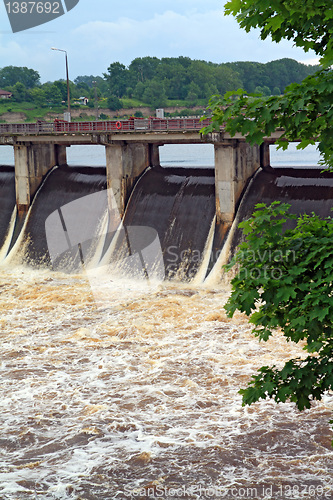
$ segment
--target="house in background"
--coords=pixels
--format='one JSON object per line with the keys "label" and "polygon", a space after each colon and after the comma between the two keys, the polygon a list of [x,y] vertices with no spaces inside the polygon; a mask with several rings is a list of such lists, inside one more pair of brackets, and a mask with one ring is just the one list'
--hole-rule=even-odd
{"label": "house in background", "polygon": [[80,97],[78,100],[81,104],[86,105],[88,104],[89,100],[87,97]]}
{"label": "house in background", "polygon": [[0,98],[4,99],[8,99],[12,97],[12,93],[4,90],[0,89]]}

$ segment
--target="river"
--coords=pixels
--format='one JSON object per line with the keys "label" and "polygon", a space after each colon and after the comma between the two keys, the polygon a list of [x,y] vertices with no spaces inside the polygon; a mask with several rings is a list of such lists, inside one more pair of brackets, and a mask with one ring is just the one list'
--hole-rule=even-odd
{"label": "river", "polygon": [[[230,291],[228,280],[211,279],[210,283],[173,281],[160,283],[144,290],[124,281],[121,291],[116,286],[101,304],[96,303],[94,293],[85,274],[68,274],[6,262],[0,268],[1,383],[0,442],[0,499],[5,500],[43,499],[104,500],[134,498],[197,499],[333,499],[333,465],[332,434],[328,419],[332,418],[333,398],[330,393],[306,411],[300,412],[290,403],[277,405],[269,401],[258,402],[250,407],[242,407],[239,391],[261,365],[282,365],[289,357],[305,356],[302,346],[286,342],[279,331],[268,342],[260,344],[252,334],[246,316],[238,313],[230,320],[222,309]],[[163,147],[160,160],[167,166],[202,166],[209,168],[213,163],[212,150],[199,149],[192,157],[188,149],[176,150]],[[292,158],[275,155],[276,166],[314,165],[314,150],[302,157],[291,151]],[[88,165],[103,165],[103,156],[91,153],[73,150],[72,164],[82,164],[82,153]]]}

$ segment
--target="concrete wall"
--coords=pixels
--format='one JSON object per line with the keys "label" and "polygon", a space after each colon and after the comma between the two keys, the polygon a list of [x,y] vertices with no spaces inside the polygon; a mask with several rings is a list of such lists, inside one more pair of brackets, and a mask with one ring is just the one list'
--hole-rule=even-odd
{"label": "concrete wall", "polygon": [[215,158],[215,177],[216,199],[216,213],[218,221],[230,223],[233,221],[237,205],[240,199],[242,193],[247,183],[250,178],[260,166],[260,150],[259,146],[251,146],[244,141],[234,140],[228,140],[214,144]]}
{"label": "concrete wall", "polygon": [[107,187],[112,190],[120,215],[124,214],[126,204],[136,181],[138,178],[148,166],[155,166],[159,163],[158,146],[147,143],[125,143],[121,144],[118,143],[105,146],[106,154],[107,180]]}
{"label": "concrete wall", "polygon": [[30,145],[14,145],[15,172],[16,198],[17,207],[19,212],[26,212],[29,208],[34,195],[41,184],[44,177],[50,169],[57,165],[66,163],[66,150],[65,146],[60,146],[53,144],[34,144]]}
{"label": "concrete wall", "polygon": [[[216,212],[218,221],[229,223],[233,221],[237,206],[243,191],[248,181],[259,167],[269,165],[269,145],[257,146],[252,147],[242,139],[220,139],[214,143],[215,159]],[[163,144],[163,138],[159,135],[160,143],[118,141],[105,145],[108,188],[112,189],[120,215],[124,214],[126,204],[136,181],[147,167],[159,166],[159,146]],[[45,143],[26,144],[18,143],[14,145],[17,208],[22,212],[27,211],[33,198],[45,175],[53,166],[66,164],[66,145]]]}
{"label": "concrete wall", "polygon": [[[263,149],[258,146],[251,146],[243,140],[228,139],[214,144],[215,156],[215,178],[216,200],[216,212],[218,221],[229,223],[233,221],[237,206],[243,191],[251,177],[260,166],[263,160],[269,164],[269,147]],[[159,144],[139,143],[126,143],[120,144],[120,142],[106,146],[107,186],[112,189],[120,215],[124,214],[126,204],[137,179],[148,166],[159,166]]]}

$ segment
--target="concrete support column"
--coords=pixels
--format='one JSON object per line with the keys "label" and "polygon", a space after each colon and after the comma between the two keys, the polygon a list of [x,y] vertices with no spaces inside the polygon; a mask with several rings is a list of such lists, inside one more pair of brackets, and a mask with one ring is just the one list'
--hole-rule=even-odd
{"label": "concrete support column", "polygon": [[50,169],[56,165],[56,154],[54,145],[46,144],[36,144],[32,145],[14,145],[15,172],[16,198],[17,207],[19,212],[26,212],[29,208],[34,195],[42,182],[43,178]]}
{"label": "concrete support column", "polygon": [[67,159],[66,150],[67,146],[61,145],[55,145],[56,163],[56,165],[60,166],[67,165]]}
{"label": "concrete support column", "polygon": [[244,141],[232,140],[225,140],[225,141],[214,145],[215,155],[215,178],[216,200],[216,213],[218,222],[225,222],[230,223],[233,221],[237,205],[240,199],[242,193],[249,179],[260,166],[260,155],[259,146],[251,146]]}
{"label": "concrete support column", "polygon": [[155,166],[160,166],[159,145],[157,144],[152,144],[154,143],[150,144],[149,145],[150,162],[150,166],[154,167]]}
{"label": "concrete support column", "polygon": [[112,189],[120,215],[123,216],[128,198],[137,179],[150,164],[149,144],[145,143],[118,144],[118,143],[105,146],[106,154],[107,186]]}
{"label": "concrete support column", "polygon": [[267,142],[265,142],[260,145],[260,165],[262,168],[270,166],[270,154],[269,145],[271,145]]}

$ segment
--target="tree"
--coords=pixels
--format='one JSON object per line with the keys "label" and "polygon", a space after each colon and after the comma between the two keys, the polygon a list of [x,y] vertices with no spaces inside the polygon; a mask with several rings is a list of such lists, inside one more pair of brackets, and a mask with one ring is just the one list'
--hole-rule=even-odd
{"label": "tree", "polygon": [[81,76],[77,76],[74,80],[75,85],[82,88],[92,88],[94,84],[93,85],[94,80],[95,82],[97,77],[96,77],[92,75],[88,76],[89,75],[79,75]]}
{"label": "tree", "polygon": [[117,96],[111,95],[107,100],[107,108],[114,111],[122,109],[122,104],[120,100]]}
{"label": "tree", "polygon": [[[55,86],[58,90],[60,92],[62,101],[66,101],[67,103],[67,81],[63,79],[61,79],[53,82],[53,86]],[[73,97],[78,98],[80,93],[76,87],[73,83],[73,82],[69,81],[70,97]]]}
{"label": "tree", "polygon": [[45,98],[48,104],[55,104],[60,105],[62,100],[62,96],[61,92],[58,87],[54,84],[50,83],[45,83],[42,87],[45,93]]}
{"label": "tree", "polygon": [[142,100],[143,95],[146,87],[144,83],[140,81],[139,81],[135,87],[133,92],[133,96],[137,99]]}
{"label": "tree", "polygon": [[99,95],[104,95],[108,94],[108,86],[106,81],[101,76],[85,75],[81,75],[74,78],[74,83],[79,91],[81,97],[84,94],[89,94],[92,99],[94,96],[94,91],[95,87],[97,87]]}
{"label": "tree", "polygon": [[148,57],[138,58],[140,57],[134,59],[129,66],[129,77],[131,82],[131,86],[135,86],[137,82],[144,82],[151,79],[155,76],[156,70],[161,61],[157,57],[153,57],[147,56]]}
{"label": "tree", "polygon": [[[242,81],[238,72],[230,66],[226,64],[222,64],[218,65],[214,72],[215,76],[215,83],[218,90],[219,91],[215,93],[223,94],[227,91],[238,87],[242,85]],[[250,62],[246,64],[251,64]]]}
{"label": "tree", "polygon": [[331,129],[333,118],[333,73],[331,67],[333,60],[333,9],[327,5],[327,0],[307,0],[300,2],[293,0],[277,0],[271,3],[264,0],[231,0],[225,4],[225,13],[234,15],[241,26],[248,31],[252,28],[259,28],[262,40],[270,36],[276,43],[285,37],[306,51],[313,50],[320,58],[319,70],[305,78],[302,82],[289,85],[281,96],[257,97],[249,94],[243,89],[227,93],[222,97],[213,95],[209,104],[213,117],[211,126],[205,129],[207,133],[225,123],[225,130],[233,135],[237,132],[243,133],[251,144],[259,144],[277,128],[282,128],[284,132],[276,144],[286,150],[289,141],[302,139],[297,148],[303,148],[318,141],[318,148],[322,156],[322,162],[333,168],[333,135]]}
{"label": "tree", "polygon": [[108,73],[105,73],[104,76],[108,84],[109,90],[111,94],[116,96],[119,98],[125,94],[127,85],[127,72],[126,67],[122,64],[118,62],[113,62],[108,68]]}
{"label": "tree", "polygon": [[272,61],[265,64],[265,71],[267,75],[267,84],[272,90],[274,86],[278,87],[283,91],[285,90],[286,86],[293,82],[295,83],[299,83],[305,78],[309,75],[313,73],[320,68],[317,66],[311,66],[300,63],[292,59],[287,58],[283,58],[283,59]]}
{"label": "tree", "polygon": [[28,92],[26,88],[22,83],[18,82],[12,87],[13,95],[13,99],[17,102],[22,102],[27,101],[30,97]]}
{"label": "tree", "polygon": [[[256,204],[256,210],[250,218],[240,224],[247,240],[240,244],[238,251],[226,268],[230,271],[236,264],[238,271],[232,282],[232,293],[225,306],[228,315],[232,316],[237,309],[250,316],[250,322],[256,325],[252,332],[262,340],[267,341],[275,328],[280,327],[287,340],[295,342],[305,341],[305,350],[310,354],[305,358],[290,359],[281,369],[266,366],[259,369],[259,374],[252,377],[252,382],[247,389],[239,391],[243,396],[243,401],[246,405],[268,397],[278,402],[284,402],[289,398],[301,410],[309,408],[312,399],[320,400],[325,392],[333,389],[333,218],[321,219],[313,214],[298,216],[288,213],[290,205],[275,201],[268,207],[264,204]],[[296,227],[283,231],[286,220],[296,220]]]}
{"label": "tree", "polygon": [[261,94],[265,96],[267,96],[271,95],[271,91],[270,91],[269,87],[265,86],[257,86],[254,92],[257,94]]}
{"label": "tree", "polygon": [[[289,399],[297,404],[298,409],[309,408],[312,400],[321,398],[324,392],[333,389],[333,218],[320,220],[315,214],[299,216],[288,214],[288,206],[275,202],[269,207],[259,204],[251,218],[241,224],[246,239],[227,268],[237,264],[239,271],[232,281],[232,294],[225,307],[230,317],[238,309],[246,313],[255,327],[253,331],[261,340],[268,340],[274,328],[281,327],[286,339],[296,342],[305,341],[305,349],[310,354],[304,359],[299,358],[289,360],[282,369],[266,366],[261,368],[248,387],[241,391],[244,405],[269,397],[280,403]],[[259,27],[263,39],[270,35],[276,43],[285,37],[306,50],[312,49],[320,58],[320,69],[300,82],[289,85],[282,95],[266,97],[248,96],[243,89],[226,93],[224,97],[213,96],[210,103],[213,112],[212,125],[206,128],[205,133],[223,124],[231,136],[240,131],[251,144],[259,144],[277,128],[283,128],[283,134],[278,146],[285,148],[290,140],[301,139],[299,149],[318,141],[323,163],[333,169],[333,74],[331,67],[333,60],[333,9],[328,6],[326,0],[277,0],[270,2],[263,0],[230,0],[225,6],[226,12],[235,16],[241,26],[248,31],[252,28]],[[297,223],[294,229],[285,230],[284,224],[289,218]]]}
{"label": "tree", "polygon": [[165,106],[166,102],[166,96],[164,87],[162,82],[155,79],[152,79],[147,85],[143,94],[143,101],[149,103],[153,108],[157,108]]}
{"label": "tree", "polygon": [[195,101],[197,100],[200,93],[200,89],[198,85],[192,81],[189,85],[188,88],[188,93],[186,99],[189,101]]}
{"label": "tree", "polygon": [[12,86],[19,82],[23,84],[25,88],[29,89],[40,85],[40,76],[38,72],[32,69],[26,67],[6,66],[0,70],[0,88],[7,86]]}
{"label": "tree", "polygon": [[43,107],[46,106],[46,98],[45,91],[41,88],[40,88],[34,87],[36,88],[31,89],[29,93],[32,101],[35,105],[39,107]]}

